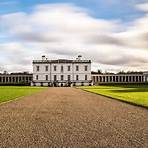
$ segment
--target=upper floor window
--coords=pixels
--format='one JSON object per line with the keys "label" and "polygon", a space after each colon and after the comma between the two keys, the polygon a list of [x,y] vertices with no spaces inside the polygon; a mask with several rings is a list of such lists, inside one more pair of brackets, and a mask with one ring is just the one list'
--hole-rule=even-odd
{"label": "upper floor window", "polygon": [[61,81],[65,80],[64,79],[64,76],[62,74],[61,76]]}
{"label": "upper floor window", "polygon": [[79,67],[80,66],[76,65],[76,71],[79,71]]}
{"label": "upper floor window", "polygon": [[85,75],[85,80],[87,80],[87,75]]}
{"label": "upper floor window", "polygon": [[64,69],[62,65],[61,67],[61,71],[62,73]]}
{"label": "upper floor window", "polygon": [[70,64],[68,67],[68,71],[70,71]]}
{"label": "upper floor window", "polygon": [[48,66],[45,66],[45,71],[48,71]]}
{"label": "upper floor window", "polygon": [[54,66],[54,71],[56,71],[57,67],[58,66]]}
{"label": "upper floor window", "polygon": [[36,75],[36,80],[38,80],[38,75]]}
{"label": "upper floor window", "polygon": [[85,71],[88,71],[88,67],[89,66],[85,65]]}
{"label": "upper floor window", "polygon": [[40,67],[38,66],[36,66],[36,70],[39,71]]}
{"label": "upper floor window", "polygon": [[76,75],[76,80],[79,80],[79,75]]}
{"label": "upper floor window", "polygon": [[45,76],[47,82],[48,79],[48,75]]}

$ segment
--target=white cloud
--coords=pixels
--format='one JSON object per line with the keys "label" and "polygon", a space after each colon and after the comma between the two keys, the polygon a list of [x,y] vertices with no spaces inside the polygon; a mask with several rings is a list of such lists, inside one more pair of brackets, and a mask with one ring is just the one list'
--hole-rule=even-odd
{"label": "white cloud", "polygon": [[138,4],[137,3],[136,8],[142,11],[147,11],[148,13],[148,3],[144,3],[140,4]]}
{"label": "white cloud", "polygon": [[[84,9],[71,4],[46,4],[42,5],[39,5],[33,8],[32,12],[28,13],[21,12],[10,14],[0,16],[0,29],[10,38],[15,40],[15,42],[11,41],[4,43],[0,43],[0,53],[6,58],[0,58],[1,63],[3,61],[9,71],[19,69],[18,67],[22,67],[22,71],[27,69],[30,70],[31,68],[31,62],[34,57],[38,57],[45,53],[49,58],[71,58],[75,57],[79,54],[83,54],[85,58],[90,58],[94,63],[97,63],[106,69],[119,70],[120,68],[125,69],[132,69],[143,70],[148,64],[148,45],[147,41],[148,35],[148,17],[145,16],[136,20],[129,25],[123,32],[123,25],[118,21],[114,21],[95,18],[89,15],[88,11]],[[94,66],[98,64],[94,64],[93,69],[100,69]]]}

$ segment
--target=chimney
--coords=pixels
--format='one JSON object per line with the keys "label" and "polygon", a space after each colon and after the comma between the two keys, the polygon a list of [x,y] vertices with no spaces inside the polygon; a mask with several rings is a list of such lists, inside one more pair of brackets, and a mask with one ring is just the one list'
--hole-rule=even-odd
{"label": "chimney", "polygon": [[80,55],[79,54],[77,59],[80,60],[81,60],[82,56]]}
{"label": "chimney", "polygon": [[44,54],[42,57],[42,60],[45,60],[46,58],[46,56]]}

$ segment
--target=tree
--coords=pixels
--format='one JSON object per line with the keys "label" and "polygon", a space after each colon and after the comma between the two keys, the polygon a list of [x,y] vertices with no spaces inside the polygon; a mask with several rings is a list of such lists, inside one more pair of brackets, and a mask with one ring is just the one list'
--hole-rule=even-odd
{"label": "tree", "polygon": [[98,70],[98,74],[102,74],[102,72],[99,68]]}

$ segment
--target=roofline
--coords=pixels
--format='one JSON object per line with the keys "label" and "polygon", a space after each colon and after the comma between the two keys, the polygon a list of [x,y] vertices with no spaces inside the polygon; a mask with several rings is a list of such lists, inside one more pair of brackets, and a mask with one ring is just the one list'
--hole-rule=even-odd
{"label": "roofline", "polygon": [[91,60],[33,60],[34,61],[31,63],[35,64],[45,64],[58,63],[91,63]]}

